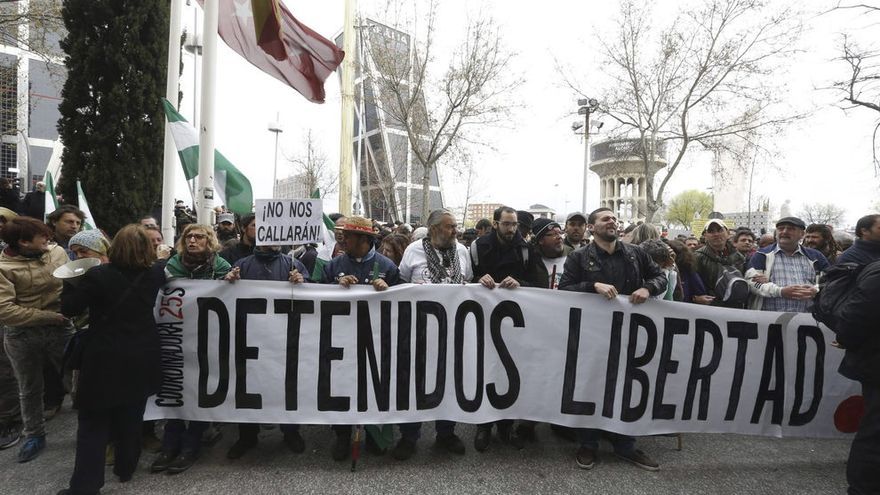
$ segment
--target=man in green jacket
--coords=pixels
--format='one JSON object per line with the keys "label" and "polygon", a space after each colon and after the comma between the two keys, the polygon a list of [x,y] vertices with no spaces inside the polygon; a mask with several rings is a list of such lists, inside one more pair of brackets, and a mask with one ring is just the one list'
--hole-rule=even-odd
{"label": "man in green jacket", "polygon": [[745,265],[745,257],[741,254],[728,242],[729,232],[727,225],[720,219],[711,219],[706,223],[703,233],[706,245],[695,252],[696,264],[695,269],[707,290],[708,295],[714,297],[713,305],[739,307],[744,307],[744,305],[734,305],[726,304],[721,301],[723,294],[715,294],[716,285],[724,267],[732,267],[739,271],[740,275],[744,273]]}

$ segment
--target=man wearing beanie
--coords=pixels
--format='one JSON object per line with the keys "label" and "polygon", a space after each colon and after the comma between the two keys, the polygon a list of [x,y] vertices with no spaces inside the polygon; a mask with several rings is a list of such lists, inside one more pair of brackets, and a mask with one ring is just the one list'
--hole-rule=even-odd
{"label": "man wearing beanie", "polygon": [[93,229],[82,231],[74,235],[70,240],[68,244],[69,249],[76,255],[76,259],[91,258],[100,259],[102,263],[106,263],[110,261],[107,255],[110,243],[100,230]]}
{"label": "man wearing beanie", "polygon": [[[574,249],[570,246],[563,243],[563,231],[561,226],[556,222],[547,218],[537,218],[531,226],[531,244],[538,260],[532,267],[532,273],[530,279],[536,287],[554,290],[557,289],[564,271],[564,265],[567,257]],[[537,422],[521,419],[516,429],[517,437],[524,442],[533,442],[537,440],[535,429]],[[573,439],[574,433],[573,429],[551,424],[551,428],[556,434]]]}

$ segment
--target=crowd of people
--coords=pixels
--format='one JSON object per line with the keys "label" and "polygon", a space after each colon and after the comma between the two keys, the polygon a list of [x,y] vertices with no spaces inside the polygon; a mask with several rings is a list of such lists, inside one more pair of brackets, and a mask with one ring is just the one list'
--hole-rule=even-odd
{"label": "crowd of people", "polygon": [[[336,226],[330,262],[317,270],[317,246],[256,246],[254,214],[238,216],[219,209],[215,225],[200,225],[182,208],[176,208],[177,239],[164,240],[155,217],[146,216],[109,237],[99,230],[82,230],[84,212],[65,204],[41,219],[0,207],[0,331],[4,344],[0,359],[0,450],[19,445],[18,462],[35,460],[46,447],[46,421],[56,415],[68,393],[78,414],[76,458],[69,488],[60,493],[97,494],[104,484],[104,465],[112,463],[114,474],[123,482],[133,477],[142,449],[158,453],[151,463],[150,472],[183,473],[198,461],[201,449],[219,439],[218,425],[200,421],[143,422],[146,399],[157,391],[161,378],[158,337],[152,309],[160,287],[170,279],[267,280],[296,284],[368,285],[378,292],[399,284],[479,284],[488,289],[515,290],[520,287],[595,293],[609,300],[624,296],[635,305],[653,299],[763,311],[810,312],[824,273],[832,267],[851,262],[861,273],[834,329],[845,354],[841,374],[861,382],[867,410],[852,445],[847,471],[851,493],[880,493],[880,338],[875,329],[880,317],[880,215],[868,215],[857,220],[854,244],[841,246],[829,225],[807,225],[797,217],[781,217],[768,235],[728,227],[723,219],[709,219],[700,233],[668,239],[660,229],[646,222],[625,228],[612,210],[602,207],[588,214],[575,212],[558,222],[504,206],[469,229],[461,229],[451,211],[436,209],[417,228],[403,223],[381,224],[360,216],[330,215]],[[659,470],[659,464],[636,446],[636,438],[611,432],[551,425],[554,432],[577,443],[575,463],[584,470],[596,466],[600,438],[610,441],[616,456],[646,470]],[[502,420],[477,426],[471,446],[480,453],[490,449],[495,434],[501,443],[520,450],[537,439],[534,421]],[[367,453],[389,454],[402,462],[416,454],[422,424],[399,424],[400,437],[393,446],[382,447],[370,434],[366,438]],[[440,420],[435,423],[436,447],[455,456],[468,451],[453,422]],[[259,424],[243,423],[226,457],[238,460],[258,445]],[[333,425],[332,459],[342,462],[352,454],[353,425]],[[66,283],[52,274],[72,259],[95,258],[97,266]],[[284,443],[293,453],[305,452],[299,424],[280,425]]]}

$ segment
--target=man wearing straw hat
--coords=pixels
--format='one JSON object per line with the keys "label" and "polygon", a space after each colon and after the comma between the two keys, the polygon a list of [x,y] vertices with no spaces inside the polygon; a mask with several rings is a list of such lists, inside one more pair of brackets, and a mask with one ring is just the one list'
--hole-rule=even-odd
{"label": "man wearing straw hat", "polygon": [[[345,217],[336,228],[342,235],[342,247],[344,254],[334,258],[325,266],[321,282],[327,284],[338,284],[347,288],[353,285],[372,285],[375,290],[381,291],[401,282],[399,270],[393,261],[376,251],[374,244],[376,234],[371,220],[360,216]],[[337,437],[332,450],[333,459],[339,461],[345,460],[350,454],[352,425],[334,425],[332,428]]]}

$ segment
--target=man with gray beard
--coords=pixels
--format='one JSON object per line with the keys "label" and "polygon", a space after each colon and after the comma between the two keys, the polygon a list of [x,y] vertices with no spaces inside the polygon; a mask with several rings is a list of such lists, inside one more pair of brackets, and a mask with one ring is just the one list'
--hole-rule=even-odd
{"label": "man with gray beard", "polygon": [[[406,282],[421,284],[462,284],[472,280],[472,268],[468,249],[456,241],[457,226],[453,214],[445,209],[438,209],[431,212],[427,220],[428,236],[409,245],[404,252],[399,269],[401,279]],[[451,453],[462,455],[466,452],[462,440],[454,433],[455,422],[439,420],[435,423],[436,433],[436,446]],[[391,455],[399,460],[409,459],[416,452],[416,444],[420,434],[421,423],[400,424],[402,437],[393,450]]]}

